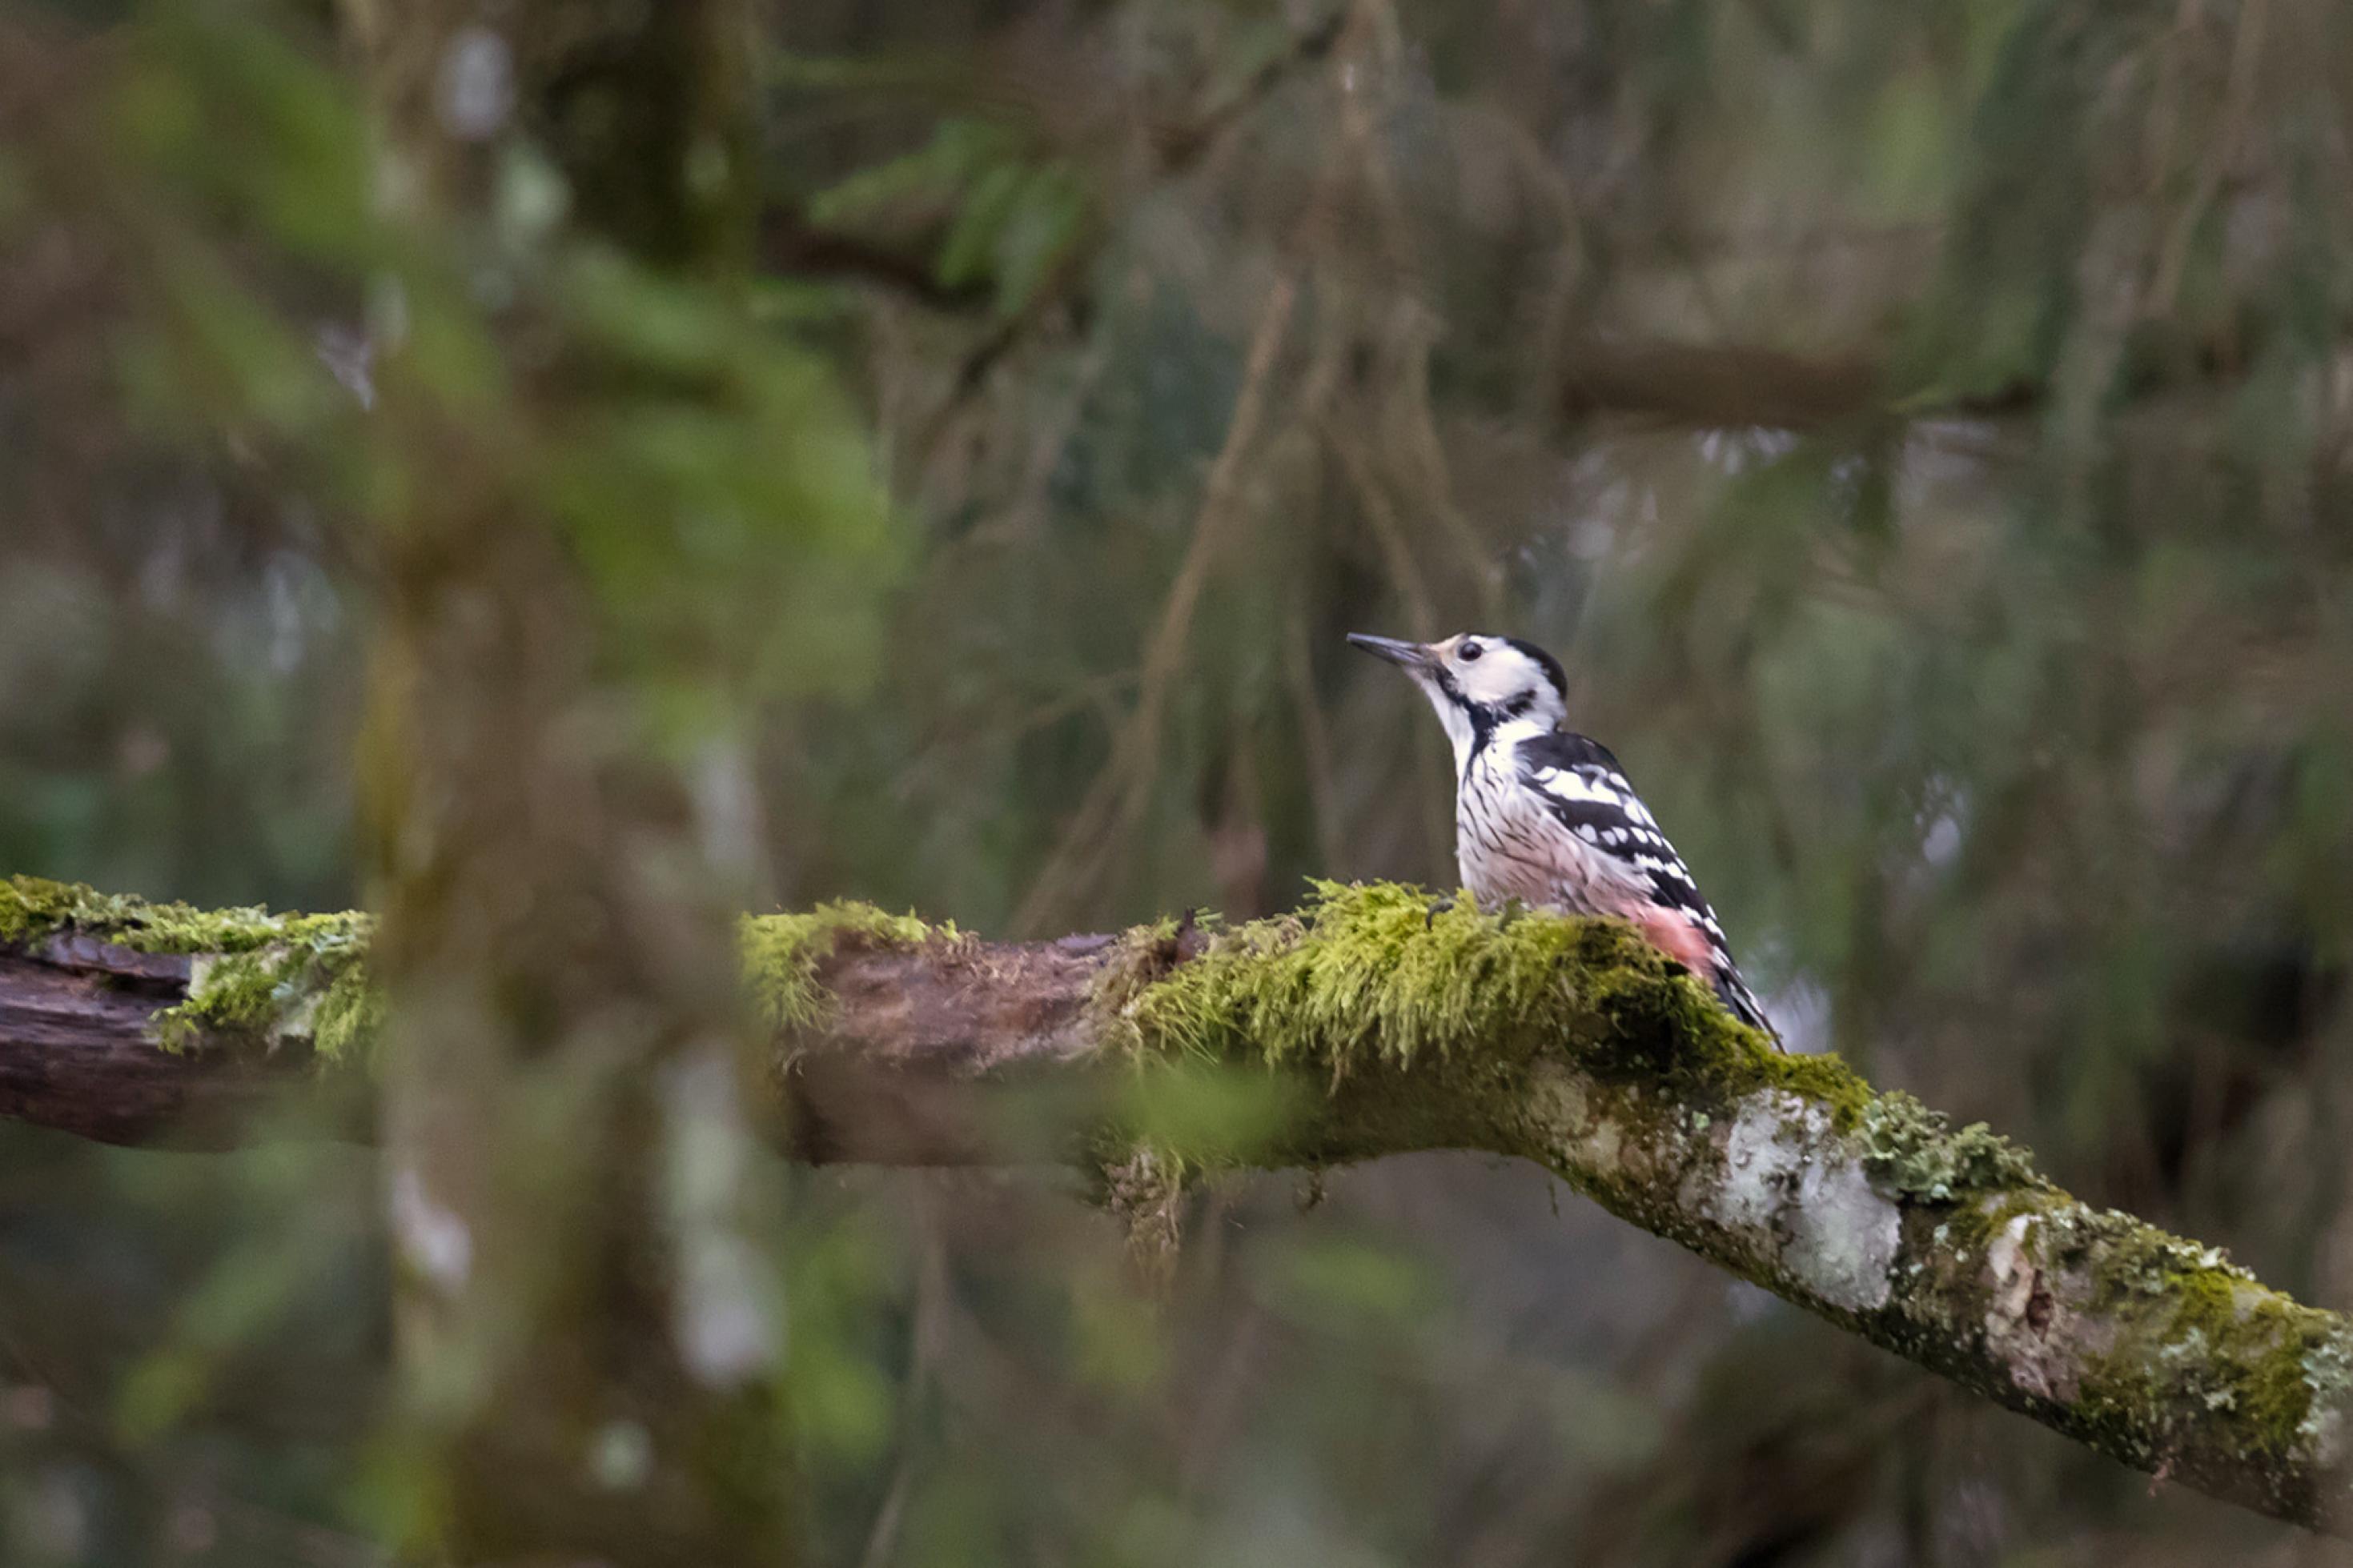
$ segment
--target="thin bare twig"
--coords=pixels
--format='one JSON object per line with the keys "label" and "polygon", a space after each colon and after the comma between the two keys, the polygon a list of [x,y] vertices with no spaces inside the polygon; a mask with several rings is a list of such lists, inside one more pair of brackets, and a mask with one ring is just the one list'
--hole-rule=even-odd
{"label": "thin bare twig", "polygon": [[1014,921],[1018,931],[1033,931],[1076,889],[1089,885],[1119,837],[1139,817],[1152,786],[1168,689],[1188,642],[1194,615],[1217,553],[1236,512],[1242,458],[1257,433],[1274,361],[1295,308],[1300,278],[1294,269],[1279,278],[1256,328],[1227,435],[1209,474],[1187,547],[1143,659],[1137,707],[1114,741],[1112,755],[1063,835],[1061,843],[1020,904]]}
{"label": "thin bare twig", "polygon": [[1304,270],[1315,250],[1314,239],[1330,223],[1340,168],[1346,163],[1346,148],[1325,169],[1285,248],[1295,259],[1278,277],[1256,323],[1227,431],[1206,481],[1187,548],[1144,654],[1137,707],[1114,741],[1111,756],[1060,837],[1060,842],[1020,904],[1013,921],[1018,931],[1038,931],[1075,895],[1092,884],[1120,840],[1142,816],[1154,784],[1169,687],[1186,654],[1198,605],[1227,539],[1239,519],[1243,463],[1259,434],[1278,354],[1290,331]]}
{"label": "thin bare twig", "polygon": [[2176,308],[2196,234],[2221,189],[2230,164],[2244,137],[2268,16],[2268,0],[2243,0],[2234,28],[2233,46],[2220,125],[2210,140],[2199,172],[2198,184],[2168,231],[2144,310],[2150,316],[2169,316]]}

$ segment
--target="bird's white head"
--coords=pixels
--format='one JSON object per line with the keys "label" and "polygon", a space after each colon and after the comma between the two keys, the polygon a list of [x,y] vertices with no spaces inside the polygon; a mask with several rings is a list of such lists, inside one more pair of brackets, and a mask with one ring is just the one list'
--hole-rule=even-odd
{"label": "bird's white head", "polygon": [[1557,659],[1539,647],[1515,638],[1467,632],[1437,643],[1420,644],[1358,634],[1347,637],[1352,646],[1399,665],[1423,690],[1445,727],[1460,769],[1477,748],[1499,732],[1542,733],[1560,728],[1567,717],[1565,672]]}

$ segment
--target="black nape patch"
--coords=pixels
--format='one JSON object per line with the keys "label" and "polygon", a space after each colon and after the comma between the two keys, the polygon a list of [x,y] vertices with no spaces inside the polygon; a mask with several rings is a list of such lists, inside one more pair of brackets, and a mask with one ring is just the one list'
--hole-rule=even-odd
{"label": "black nape patch", "polygon": [[1567,697],[1565,668],[1554,656],[1533,644],[1518,638],[1504,638],[1507,643],[1543,669],[1557,695],[1565,701]]}

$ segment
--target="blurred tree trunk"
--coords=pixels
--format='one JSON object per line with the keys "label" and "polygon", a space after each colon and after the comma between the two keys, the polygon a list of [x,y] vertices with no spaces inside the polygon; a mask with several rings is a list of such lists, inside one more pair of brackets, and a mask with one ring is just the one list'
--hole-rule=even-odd
{"label": "blurred tree trunk", "polygon": [[[402,1263],[398,1321],[419,1551],[455,1561],[725,1563],[788,1561],[789,1470],[769,1359],[777,1342],[756,1289],[711,1307],[693,1299],[697,1240],[681,1215],[683,1142],[722,1146],[739,1023],[731,889],[712,872],[684,778],[651,730],[647,701],[599,635],[610,608],[513,453],[404,378],[396,352],[385,365],[383,417],[407,487],[383,520],[382,601],[365,767],[382,908],[384,974],[396,1001],[385,1087],[386,1191]],[[673,0],[656,5],[528,0],[494,9],[448,0],[398,6],[357,0],[347,14],[379,101],[387,190],[498,276],[498,231],[521,163],[560,173],[574,229],[649,265],[709,281],[736,273],[748,238],[748,15],[738,0]],[[532,389],[529,354],[516,352],[516,428],[564,418],[578,387]]]}

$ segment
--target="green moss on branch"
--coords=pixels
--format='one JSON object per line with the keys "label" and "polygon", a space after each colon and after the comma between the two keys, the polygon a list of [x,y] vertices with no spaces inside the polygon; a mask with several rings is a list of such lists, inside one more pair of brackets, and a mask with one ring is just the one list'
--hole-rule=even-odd
{"label": "green moss on branch", "polygon": [[[1120,1008],[1138,1048],[1228,1059],[1256,1058],[1273,1065],[1317,1067],[1339,1081],[1364,1068],[1472,1055],[1510,1060],[1562,1039],[1599,1039],[1605,1021],[1636,997],[1644,1010],[1657,1012],[1663,961],[1622,927],[1535,914],[1513,919],[1481,913],[1464,898],[1436,910],[1421,890],[1391,884],[1349,885],[1320,882],[1300,912],[1212,933],[1206,951],[1125,998]],[[1720,1030],[1697,1008],[1690,1016],[1707,1046],[1733,1046],[1738,1026],[1726,1019]],[[1620,984],[1620,970],[1634,970],[1633,984]]]}
{"label": "green moss on branch", "polygon": [[2324,1523],[2341,1515],[2342,1417],[2353,1384],[2353,1327],[2340,1315],[2306,1307],[2263,1285],[2219,1249],[2179,1238],[2121,1213],[2094,1209],[2062,1195],[2043,1207],[2024,1206],[1998,1223],[1986,1254],[1994,1285],[1985,1314],[1989,1340],[2036,1392],[2059,1403],[2057,1425],[2121,1459],[2306,1522]]}
{"label": "green moss on branch", "polygon": [[362,913],[279,915],[255,907],[213,910],[97,891],[88,886],[19,876],[0,883],[0,942],[31,951],[58,937],[79,936],[140,953],[182,955],[192,961],[185,999],[156,1014],[152,1027],[160,1045],[175,1051],[204,1038],[226,1038],[275,1048],[292,1041],[305,1042],[322,1059],[333,1060],[364,1049],[382,1022],[381,998],[367,976],[366,954],[375,922]]}
{"label": "green moss on branch", "polygon": [[135,952],[186,955],[243,953],[275,945],[309,942],[322,935],[364,938],[373,926],[367,916],[354,913],[279,915],[256,907],[207,910],[177,902],[155,902],[126,895],[101,893],[85,885],[16,875],[0,883],[0,942],[28,947],[56,934],[78,933]]}
{"label": "green moss on branch", "polygon": [[1904,1093],[1879,1094],[1835,1059],[1784,1057],[1731,1018],[1687,975],[1616,922],[1479,914],[1463,900],[1438,913],[1412,889],[1323,885],[1300,913],[1213,934],[1204,953],[1166,972],[1112,970],[1105,982],[1127,1046],[1147,1060],[1202,1058],[1305,1069],[1324,1081],[1329,1107],[1323,1151],[1349,1154],[1459,1141],[1537,1159],[1617,1213],[1883,1343],[1938,1368],[2120,1458],[2285,1516],[2319,1523],[2333,1515],[2343,1406],[2353,1389],[2353,1327],[2262,1286],[2217,1250],[2076,1202],[2036,1170],[2027,1152],[1980,1125],[1960,1128]]}
{"label": "green moss on branch", "polygon": [[1622,922],[1532,913],[1482,913],[1466,896],[1435,910],[1427,892],[1402,885],[1317,883],[1301,911],[1211,933],[1205,952],[1140,985],[1115,965],[1105,978],[1132,1049],[1323,1069],[1335,1084],[1368,1068],[1441,1062],[1508,1067],[1544,1050],[1609,1077],[1644,1076],[1670,1090],[1704,1086],[1707,1099],[1722,1103],[1760,1089],[1785,1089],[1828,1107],[1844,1128],[1873,1099],[1868,1086],[1835,1059],[1786,1055],[1724,1011],[1711,993]]}
{"label": "green moss on branch", "polygon": [[[1463,1145],[1537,1160],[1625,1218],[2118,1458],[2307,1523],[2344,1518],[2342,1409],[2353,1387],[2353,1325],[2265,1289],[2215,1250],[2079,1203],[2038,1173],[2026,1152],[1978,1125],[1959,1129],[1905,1094],[1879,1094],[1835,1059],[1783,1056],[1629,928],[1616,922],[1480,913],[1464,900],[1437,912],[1416,889],[1322,884],[1299,913],[1228,929],[1161,922],[1121,936],[987,951],[915,919],[854,903],[745,920],[740,932],[748,991],[764,1022],[779,1032],[820,1034],[839,1020],[838,1054],[876,1049],[897,1088],[922,1078],[928,1119],[957,1094],[1115,1054],[1137,1068],[1137,1093],[1119,1110],[1093,1099],[1079,1133],[1114,1206],[1162,1258],[1186,1175],[1214,1165],[1320,1163],[1419,1148]],[[187,999],[155,1018],[163,1042],[307,1039],[322,1058],[350,1057],[376,1034],[383,1004],[367,978],[365,918],[194,910],[22,878],[0,885],[0,942],[107,972],[68,937],[190,958]],[[874,1144],[893,1159],[948,1147],[965,1158],[972,1141],[898,1128]],[[829,958],[863,952],[905,956],[865,968],[838,999],[826,989]],[[854,1082],[835,1130],[888,1112],[893,1096]]]}
{"label": "green moss on branch", "polygon": [[783,913],[744,918],[740,926],[740,942],[747,984],[762,1021],[773,1030],[795,1031],[821,1026],[831,1015],[832,1002],[818,977],[821,960],[847,946],[915,948],[934,940],[960,941],[963,936],[951,922],[936,928],[912,915],[892,915],[869,903],[831,901],[808,913]]}
{"label": "green moss on branch", "polygon": [[[20,876],[0,881],[0,943],[32,952],[53,939],[75,935],[141,953],[183,955],[192,961],[186,998],[157,1014],[153,1026],[159,1044],[177,1050],[211,1037],[272,1046],[304,1039],[322,1058],[340,1059],[366,1049],[382,1026],[385,1002],[365,962],[375,922],[364,913],[280,915],[256,907],[212,910],[99,891],[87,886]],[[913,947],[934,939],[961,940],[953,924],[938,927],[859,903],[828,903],[812,912],[746,917],[740,929],[747,984],[763,1022],[778,1030],[822,1025],[831,1005],[817,976],[819,960],[847,945]]]}

